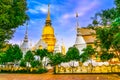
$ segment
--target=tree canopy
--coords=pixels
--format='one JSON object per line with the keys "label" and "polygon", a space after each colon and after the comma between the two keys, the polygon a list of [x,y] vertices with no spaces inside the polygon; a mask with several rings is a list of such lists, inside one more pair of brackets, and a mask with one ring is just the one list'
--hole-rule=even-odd
{"label": "tree canopy", "polygon": [[47,56],[48,53],[49,55],[49,52],[45,49],[39,49],[35,51],[35,54],[39,56],[40,56],[41,62],[43,59],[43,58]]}
{"label": "tree canopy", "polygon": [[26,13],[27,7],[27,5],[26,0],[0,0],[0,49],[2,48],[5,42],[12,38],[12,37],[14,33],[16,28],[19,26],[23,25],[26,21],[27,19],[28,21],[28,17]]}
{"label": "tree canopy", "polygon": [[67,52],[66,55],[66,59],[69,61],[75,60],[78,61],[79,59],[79,50],[75,47],[70,47]]}
{"label": "tree canopy", "polygon": [[4,58],[5,57],[7,62],[12,62],[19,61],[22,57],[23,54],[21,50],[18,45],[13,45],[9,46],[10,47],[6,50],[5,54]]}
{"label": "tree canopy", "polygon": [[98,43],[96,44],[101,48],[103,55],[100,56],[102,56],[106,55],[106,52],[110,54],[111,54],[111,48],[113,52],[112,51],[112,55],[113,53],[117,53],[115,54],[119,59],[120,61],[120,0],[114,0],[115,7],[110,8],[105,10],[99,11],[101,12],[96,13],[93,19],[93,23],[88,25],[90,27],[91,27],[96,30],[96,38]]}
{"label": "tree canopy", "polygon": [[96,51],[95,51],[94,47],[93,49],[91,45],[88,45],[87,47],[83,49],[83,52],[80,56],[81,63],[82,62],[84,62],[90,59],[92,55],[94,55]]}
{"label": "tree canopy", "polygon": [[34,56],[32,52],[33,51],[28,50],[30,51],[26,51],[28,52],[26,53],[24,58],[26,62],[30,62],[34,60]]}
{"label": "tree canopy", "polygon": [[64,62],[65,58],[65,56],[61,53],[57,53],[49,55],[50,63],[53,65],[57,65],[63,62]]}

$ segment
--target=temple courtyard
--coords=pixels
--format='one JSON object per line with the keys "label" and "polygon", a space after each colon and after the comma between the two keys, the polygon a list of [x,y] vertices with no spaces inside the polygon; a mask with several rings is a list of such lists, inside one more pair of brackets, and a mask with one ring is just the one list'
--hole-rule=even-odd
{"label": "temple courtyard", "polygon": [[39,74],[11,74],[1,73],[0,76],[0,80],[120,80],[120,76],[119,76],[116,74],[54,74],[51,72],[47,72],[49,73]]}

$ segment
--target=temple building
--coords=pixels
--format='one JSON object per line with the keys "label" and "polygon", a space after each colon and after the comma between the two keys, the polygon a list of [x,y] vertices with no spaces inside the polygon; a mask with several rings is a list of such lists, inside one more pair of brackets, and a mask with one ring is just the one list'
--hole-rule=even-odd
{"label": "temple building", "polygon": [[28,30],[26,26],[26,30],[24,39],[21,45],[20,46],[21,49],[23,53],[23,58],[25,54],[29,49],[30,51],[28,40]]}
{"label": "temple building", "polygon": [[86,43],[80,31],[81,28],[79,27],[78,18],[78,14],[76,14],[77,24],[77,35],[76,36],[75,47],[78,48],[80,54],[81,54],[83,49],[86,48]]}
{"label": "temple building", "polygon": [[80,31],[82,36],[86,43],[86,45],[92,45],[90,46],[95,47],[94,43],[96,39],[96,34],[95,30],[87,28],[80,28],[79,31]]}
{"label": "temple building", "polygon": [[46,48],[49,52],[53,52],[54,50],[55,45],[56,41],[56,39],[54,33],[54,28],[52,26],[50,15],[50,8],[48,4],[48,12],[45,24],[44,28],[43,26],[42,34],[41,38],[37,44],[35,45],[38,45],[34,47],[37,47],[34,49],[42,49]]}

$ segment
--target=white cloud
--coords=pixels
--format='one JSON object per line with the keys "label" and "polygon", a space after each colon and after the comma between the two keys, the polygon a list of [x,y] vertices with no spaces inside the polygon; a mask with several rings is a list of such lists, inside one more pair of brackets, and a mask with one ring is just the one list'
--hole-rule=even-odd
{"label": "white cloud", "polygon": [[29,13],[35,14],[40,13],[38,11],[33,9],[29,9],[28,12],[31,12]]}
{"label": "white cloud", "polygon": [[82,16],[88,12],[90,10],[91,10],[97,6],[98,6],[99,2],[98,4],[98,0],[95,0],[90,3],[89,1],[87,1],[89,2],[85,1],[87,3],[81,6],[79,2],[78,7],[77,5],[75,10],[78,11],[79,14],[83,14],[79,16]]}
{"label": "white cloud", "polygon": [[37,6],[36,5],[35,10],[38,11],[42,12],[43,13],[47,13],[48,10],[47,5],[41,4],[43,5]]}
{"label": "white cloud", "polygon": [[[32,2],[38,4],[36,5],[31,8],[29,8],[28,12],[33,13],[31,14],[36,14],[41,13],[46,14],[48,10],[48,6],[49,5],[45,4],[35,1],[31,1],[32,4]],[[50,13],[53,14],[54,14],[58,11],[60,11],[60,9],[59,9],[61,5],[51,4],[50,7]],[[29,3],[29,5],[30,5],[30,4]]]}
{"label": "white cloud", "polygon": [[71,14],[65,14],[61,17],[64,19],[67,19],[73,17],[75,15]]}
{"label": "white cloud", "polygon": [[[61,23],[61,26],[63,26],[71,28],[70,26],[73,25],[71,26],[75,26],[76,22],[75,23],[76,19],[75,21],[76,11],[78,13],[79,17],[82,17],[86,15],[87,13],[88,15],[88,11],[92,10],[98,5],[98,1],[96,0],[90,2],[87,0],[82,2],[76,3],[76,4],[73,9],[72,9],[69,11],[66,9],[62,11],[61,9],[61,13],[63,13],[59,16],[57,16],[57,21],[60,25]],[[66,7],[71,7],[69,6],[65,6],[65,4],[63,8]],[[70,23],[72,25],[67,25]]]}

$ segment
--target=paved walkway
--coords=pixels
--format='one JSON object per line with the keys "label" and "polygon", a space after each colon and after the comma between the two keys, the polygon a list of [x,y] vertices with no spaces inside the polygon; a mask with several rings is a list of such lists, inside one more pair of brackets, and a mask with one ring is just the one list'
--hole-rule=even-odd
{"label": "paved walkway", "polygon": [[63,74],[57,75],[59,74],[55,75],[51,73],[45,73],[43,74],[0,74],[0,80],[120,80],[120,76],[119,76],[115,74],[108,74],[110,75],[104,74],[69,74],[61,75]]}

